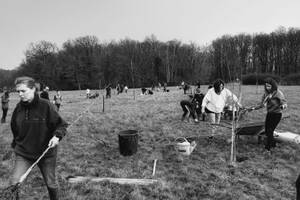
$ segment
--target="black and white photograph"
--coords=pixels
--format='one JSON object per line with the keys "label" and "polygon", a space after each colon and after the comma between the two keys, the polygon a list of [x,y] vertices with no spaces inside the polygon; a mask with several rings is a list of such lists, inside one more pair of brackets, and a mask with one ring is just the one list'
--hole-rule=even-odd
{"label": "black and white photograph", "polygon": [[0,0],[0,92],[1,102],[0,143],[0,200],[252,200],[300,200],[300,11],[300,1],[295,0],[87,0]]}

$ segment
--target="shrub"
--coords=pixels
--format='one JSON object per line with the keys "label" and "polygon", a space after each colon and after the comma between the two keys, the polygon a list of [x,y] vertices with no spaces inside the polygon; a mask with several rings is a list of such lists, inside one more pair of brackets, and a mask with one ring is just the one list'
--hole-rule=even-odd
{"label": "shrub", "polygon": [[300,73],[295,73],[297,74],[291,74],[286,76],[283,80],[284,84],[289,85],[300,85]]}
{"label": "shrub", "polygon": [[256,82],[258,82],[258,84],[263,84],[265,79],[269,77],[273,78],[275,80],[279,83],[281,80],[282,79],[278,76],[273,74],[257,74],[253,73],[251,74],[243,75],[242,78],[242,83],[246,85],[256,85]]}

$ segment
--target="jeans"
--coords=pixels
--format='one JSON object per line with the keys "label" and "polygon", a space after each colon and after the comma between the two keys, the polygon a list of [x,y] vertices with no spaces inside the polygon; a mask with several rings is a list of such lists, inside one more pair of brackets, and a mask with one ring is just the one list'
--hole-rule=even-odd
{"label": "jeans", "polygon": [[276,146],[276,143],[274,139],[274,131],[277,126],[279,123],[281,119],[282,115],[282,113],[267,113],[265,124],[265,132],[267,136],[267,141],[265,147],[265,149],[270,150],[271,148]]}
{"label": "jeans", "polygon": [[[57,189],[58,185],[55,174],[56,160],[56,154],[55,156],[46,158],[42,158],[38,164],[37,164],[41,172],[48,190],[51,189]],[[15,184],[19,182],[20,178],[26,171],[35,161],[35,160],[28,159],[16,154],[15,161],[11,183],[11,184]]]}
{"label": "jeans", "polygon": [[206,114],[207,112],[208,119],[211,124],[216,124],[214,123],[218,124],[220,123],[221,115],[221,113],[215,113],[211,111],[206,108],[205,109]]}

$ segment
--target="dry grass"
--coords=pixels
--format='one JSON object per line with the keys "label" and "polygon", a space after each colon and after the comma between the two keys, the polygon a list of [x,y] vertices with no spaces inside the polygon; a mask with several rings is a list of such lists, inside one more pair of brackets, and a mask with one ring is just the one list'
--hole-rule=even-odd
{"label": "dry grass", "polygon": [[[105,99],[105,113],[102,112],[102,97],[89,100],[85,99],[85,91],[63,91],[64,103],[61,109],[61,114],[71,125],[69,133],[63,140],[60,145],[57,171],[63,200],[81,199],[123,199],[147,200],[152,199],[190,199],[220,199],[224,200],[229,199],[295,199],[294,183],[299,172],[299,146],[282,142],[270,157],[263,154],[263,146],[258,144],[255,137],[241,137],[238,141],[238,157],[245,157],[249,158],[235,167],[229,166],[230,150],[230,142],[231,132],[228,128],[217,127],[214,139],[207,139],[212,132],[212,127],[203,121],[198,124],[179,121],[182,113],[179,103],[185,97],[182,91],[172,88],[169,93],[158,92],[151,96],[138,96],[139,90],[135,91],[135,100],[131,89],[127,94],[113,95],[111,99]],[[0,155],[2,155],[0,165],[0,189],[8,186],[9,175],[12,170],[13,158],[10,148],[11,134],[9,124],[1,124],[0,145]],[[140,178],[154,178],[160,180],[159,184],[148,186],[120,185],[108,182],[98,183],[91,182],[76,184],[68,183],[65,178],[77,175],[101,177]],[[286,115],[291,115],[289,119],[281,122],[278,129],[299,133],[299,108],[298,104],[300,88],[295,86],[281,87],[290,103]],[[36,168],[22,185],[21,195],[22,199],[47,199],[48,195],[40,174]],[[129,129],[139,130],[139,144],[137,154],[129,157],[121,156],[118,149],[118,132]],[[175,139],[180,136],[189,136],[196,137],[197,147],[191,155],[186,157],[177,154],[172,145]],[[258,90],[255,86],[243,86],[243,105],[252,105],[259,101],[262,91],[261,86]],[[255,111],[246,115],[243,121],[263,121],[266,113],[262,111]],[[10,104],[9,119],[18,97],[13,93]],[[153,159],[158,159],[155,177],[152,176]],[[236,86],[233,90],[237,93],[238,89]]]}

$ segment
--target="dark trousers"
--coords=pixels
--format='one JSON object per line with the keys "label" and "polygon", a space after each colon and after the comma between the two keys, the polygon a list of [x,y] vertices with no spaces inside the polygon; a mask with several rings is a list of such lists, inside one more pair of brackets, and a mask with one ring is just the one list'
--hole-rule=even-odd
{"label": "dark trousers", "polygon": [[297,197],[296,195],[296,200],[300,200],[300,173],[296,181],[296,193]]}
{"label": "dark trousers", "polygon": [[58,110],[59,112],[60,104],[55,104],[57,108],[57,112]]}
{"label": "dark trousers", "polygon": [[266,119],[265,122],[265,132],[267,136],[267,141],[265,147],[265,149],[270,150],[271,148],[276,146],[276,143],[274,139],[274,131],[280,121],[282,117],[282,113],[267,113]]}
{"label": "dark trousers", "polygon": [[3,114],[2,112],[2,117],[1,122],[5,122],[6,121],[7,111],[8,113],[8,108],[2,108]]}
{"label": "dark trousers", "polygon": [[296,200],[300,200],[300,175],[299,175],[296,182],[296,192],[297,196]]}
{"label": "dark trousers", "polygon": [[189,116],[190,114],[193,118],[194,119],[196,118],[195,113],[195,111],[193,107],[192,103],[186,100],[182,100],[180,103],[181,106],[184,113],[183,112],[182,119],[183,117],[184,119],[189,112]]}

